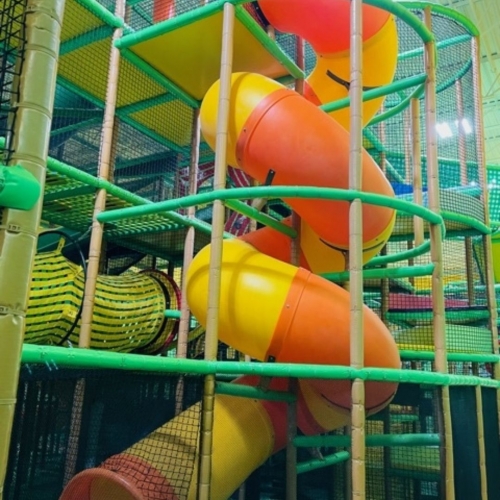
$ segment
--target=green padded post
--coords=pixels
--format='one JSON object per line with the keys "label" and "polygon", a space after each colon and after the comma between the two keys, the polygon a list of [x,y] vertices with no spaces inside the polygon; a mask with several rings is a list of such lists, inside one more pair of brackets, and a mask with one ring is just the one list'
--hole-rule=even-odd
{"label": "green padded post", "polygon": [[0,207],[22,210],[30,210],[35,206],[41,195],[41,186],[33,174],[26,169],[19,165],[9,167],[9,166],[0,165]]}
{"label": "green padded post", "polygon": [[[10,165],[19,165],[33,176],[42,190],[44,183],[57,71],[57,65],[64,0],[27,0],[22,75],[18,81],[15,124],[10,147],[12,154],[9,160]],[[17,390],[21,353],[33,262],[37,244],[37,236],[42,207],[42,199],[39,195],[31,210],[17,210],[9,207],[2,211],[2,227],[0,231],[0,451],[0,500],[2,495],[6,472],[10,440]]]}

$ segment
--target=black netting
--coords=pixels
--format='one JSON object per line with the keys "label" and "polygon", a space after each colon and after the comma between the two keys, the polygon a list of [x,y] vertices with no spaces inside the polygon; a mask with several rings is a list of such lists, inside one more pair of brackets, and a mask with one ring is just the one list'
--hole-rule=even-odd
{"label": "black netting", "polygon": [[[88,468],[97,467],[114,455],[114,461],[120,461],[120,453],[135,446],[153,466],[168,460],[172,442],[158,437],[158,430],[167,422],[171,422],[177,410],[192,408],[183,418],[182,427],[185,438],[198,442],[199,412],[196,403],[201,398],[202,380],[198,377],[184,377],[183,398],[175,397],[180,377],[146,373],[136,373],[107,370],[75,370],[61,369],[51,362],[46,365],[26,365],[22,368],[13,432],[13,445],[10,453],[5,495],[6,500],[56,500],[61,493],[64,485],[75,473]],[[177,469],[179,480],[189,485],[194,468],[185,464]],[[146,477],[144,488],[152,488]]]}
{"label": "black netting", "polygon": [[17,79],[21,73],[23,58],[22,54],[24,39],[25,0],[8,0],[2,3],[0,13],[0,137],[6,141],[2,146],[3,150],[2,156],[6,162],[11,152],[10,148],[16,113],[15,103],[18,95]]}

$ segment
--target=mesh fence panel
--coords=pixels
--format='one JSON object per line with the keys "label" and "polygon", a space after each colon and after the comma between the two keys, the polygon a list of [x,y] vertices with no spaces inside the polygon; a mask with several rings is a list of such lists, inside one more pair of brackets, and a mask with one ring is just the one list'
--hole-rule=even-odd
{"label": "mesh fence panel", "polygon": [[22,56],[24,37],[25,0],[6,0],[0,4],[0,76],[0,137],[5,138],[2,156],[6,162],[9,158],[11,151],[10,146],[15,123],[16,109],[13,105],[17,97],[17,77],[21,74],[23,60]]}
{"label": "mesh fence panel", "polygon": [[[61,369],[49,362],[47,366],[37,365],[24,366],[21,373],[13,434],[13,444],[10,455],[5,495],[6,500],[53,500],[59,497],[65,482],[81,470],[99,466],[110,457],[130,448],[139,442],[142,450],[153,463],[164,460],[172,446],[170,441],[146,438],[165,423],[173,419],[176,409],[176,389],[179,377],[145,373],[136,373],[107,370],[75,370]],[[180,405],[183,409],[192,408],[182,422],[185,439],[193,438],[196,442],[199,426],[199,413],[195,404],[201,398],[202,382],[201,377],[186,377],[184,381],[184,397]],[[185,467],[178,470],[179,481],[189,482],[194,469]]]}
{"label": "mesh fence panel", "polygon": [[[472,43],[464,27],[452,19],[434,13],[432,17],[433,32],[438,46],[436,75],[437,103],[438,174],[440,190],[440,209],[446,223],[447,232],[443,250],[447,343],[450,352],[492,352],[492,335],[488,328],[489,313],[486,300],[484,276],[484,247],[476,227],[485,221],[485,209],[482,197],[481,158],[478,149],[480,131],[477,125],[476,103],[480,102],[472,68]],[[421,127],[413,131],[411,106],[391,118],[391,109],[408,99],[415,88],[410,88],[401,95],[395,94],[388,97],[381,115],[365,131],[365,145],[385,170],[399,197],[411,201],[416,201],[414,177],[419,164],[422,172],[422,203],[428,206],[427,179],[427,156],[424,100],[420,98],[418,119]],[[389,280],[388,319],[402,349],[433,350],[433,320],[430,276]],[[400,54],[396,80],[420,74],[425,71],[422,46],[414,32],[402,22],[398,22]],[[415,234],[420,231],[412,216],[399,213],[392,239],[387,248],[389,255],[413,249]],[[430,254],[425,253],[412,259],[400,262],[390,267],[432,264]],[[417,156],[416,141],[420,134],[421,156]],[[368,289],[377,295],[377,283],[368,284]],[[428,226],[424,223],[422,236],[429,239]],[[423,20],[421,10],[413,12]]]}

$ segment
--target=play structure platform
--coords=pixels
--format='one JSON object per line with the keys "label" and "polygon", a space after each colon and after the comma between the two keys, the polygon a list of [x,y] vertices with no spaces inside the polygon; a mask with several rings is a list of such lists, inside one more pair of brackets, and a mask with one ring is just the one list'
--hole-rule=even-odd
{"label": "play structure platform", "polygon": [[481,99],[479,32],[469,20],[448,7],[424,1],[348,0],[214,0],[0,0],[0,151],[0,370],[0,500],[222,500],[233,499],[496,500],[500,489],[498,286],[500,263],[498,248],[500,168],[485,159]]}

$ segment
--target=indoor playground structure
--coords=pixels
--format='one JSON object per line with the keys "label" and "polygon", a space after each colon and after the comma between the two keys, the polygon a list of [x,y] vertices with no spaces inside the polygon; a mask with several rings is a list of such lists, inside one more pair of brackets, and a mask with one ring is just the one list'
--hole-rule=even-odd
{"label": "indoor playground structure", "polygon": [[0,0],[0,208],[0,500],[218,500],[235,499],[497,500],[500,494],[500,370],[497,297],[500,275],[500,166],[488,164],[484,152],[478,29],[453,9],[426,1],[346,0]]}

